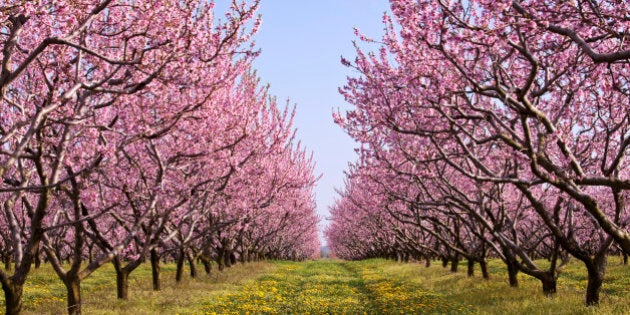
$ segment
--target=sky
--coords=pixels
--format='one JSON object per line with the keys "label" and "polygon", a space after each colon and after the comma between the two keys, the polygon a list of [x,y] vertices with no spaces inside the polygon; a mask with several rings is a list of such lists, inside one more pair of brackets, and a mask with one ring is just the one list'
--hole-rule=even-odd
{"label": "sky", "polygon": [[336,195],[335,188],[343,188],[344,171],[349,163],[357,158],[354,149],[357,145],[332,121],[332,111],[339,108],[343,111],[351,108],[338,92],[338,87],[344,85],[347,75],[354,75],[351,70],[339,64],[341,55],[352,61],[356,55],[352,42],[356,39],[353,28],[357,27],[365,35],[378,39],[383,32],[382,15],[388,8],[388,0],[262,0],[259,12],[262,16],[262,26],[255,38],[257,45],[262,52],[254,64],[262,81],[270,84],[270,92],[277,97],[279,102],[284,103],[287,99],[298,107],[294,124],[297,129],[297,137],[308,150],[313,151],[317,173],[322,175],[315,190],[318,214],[322,217],[322,226],[326,224],[325,218],[329,215],[328,207],[332,205]]}

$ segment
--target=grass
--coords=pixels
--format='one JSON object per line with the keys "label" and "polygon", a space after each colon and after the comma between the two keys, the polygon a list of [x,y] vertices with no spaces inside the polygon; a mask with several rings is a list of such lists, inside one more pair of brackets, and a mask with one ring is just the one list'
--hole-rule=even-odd
{"label": "grass", "polygon": [[[106,265],[82,282],[82,312],[86,314],[199,314],[201,306],[209,300],[228,293],[238,291],[244,284],[276,269],[278,265],[267,262],[259,262],[250,264],[238,265],[223,272],[213,271],[211,275],[202,274],[196,279],[186,278],[180,283],[175,283],[175,265],[169,264],[161,266],[162,291],[157,292],[152,290],[150,264],[144,264],[130,275],[129,300],[125,301],[116,299],[116,280],[115,272],[112,266]],[[24,292],[23,314],[66,314],[66,289],[49,266],[43,266],[34,271],[27,282]],[[0,307],[4,308],[4,299],[2,299]]]}
{"label": "grass", "polygon": [[601,301],[599,307],[585,307],[584,303],[587,280],[585,268],[578,260],[572,260],[559,276],[556,296],[550,298],[543,296],[540,282],[533,278],[519,273],[519,288],[512,288],[508,286],[506,269],[503,263],[497,260],[490,261],[489,268],[491,272],[491,279],[487,282],[478,276],[471,278],[466,277],[464,261],[459,267],[463,270],[456,275],[436,264],[428,269],[421,270],[403,265],[398,266],[399,272],[404,273],[415,282],[421,283],[424,288],[442,294],[445,298],[463,303],[472,307],[475,314],[630,314],[630,266],[623,266],[620,258],[612,256],[609,260],[606,275],[600,296]]}
{"label": "grass", "polygon": [[[520,288],[508,287],[506,269],[500,261],[490,261],[491,280],[482,280],[477,269],[476,277],[468,278],[465,273],[465,261],[460,267],[461,271],[454,274],[436,262],[429,269],[418,263],[398,263],[378,259],[355,262],[347,262],[336,260],[322,260],[299,263],[278,261],[237,265],[220,273],[214,270],[211,276],[202,275],[197,279],[186,279],[177,285],[174,280],[175,265],[162,266],[163,291],[157,292],[151,290],[151,267],[145,264],[130,276],[130,300],[122,301],[116,299],[114,270],[109,266],[104,267],[82,283],[83,314],[506,314],[630,314],[630,267],[622,265],[619,257],[611,257],[599,307],[583,307],[586,276],[583,266],[577,261],[571,262],[559,277],[558,294],[550,299],[543,295],[538,281],[525,275],[519,275]],[[51,269],[47,266],[33,272],[24,291],[24,314],[61,314],[65,312],[65,289]]]}

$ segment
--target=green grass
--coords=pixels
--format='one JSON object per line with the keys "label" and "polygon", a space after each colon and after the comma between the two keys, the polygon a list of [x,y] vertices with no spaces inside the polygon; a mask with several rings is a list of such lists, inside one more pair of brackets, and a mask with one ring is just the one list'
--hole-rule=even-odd
{"label": "green grass", "polygon": [[[220,273],[214,270],[211,276],[202,275],[197,279],[186,278],[180,285],[174,282],[174,265],[162,266],[163,291],[157,292],[151,290],[151,267],[145,264],[130,276],[130,300],[122,301],[116,299],[114,270],[109,266],[104,267],[82,283],[83,314],[304,314],[630,314],[630,267],[622,265],[619,257],[611,257],[599,307],[583,307],[586,276],[583,266],[577,261],[571,262],[559,277],[558,294],[550,299],[543,295],[538,281],[526,275],[519,275],[520,288],[508,287],[506,269],[500,261],[490,261],[491,280],[482,280],[477,269],[475,277],[470,278],[465,275],[465,261],[460,267],[460,272],[455,274],[435,262],[429,269],[418,263],[398,263],[378,259],[355,262],[347,262],[336,260],[322,260],[299,263],[278,261],[237,265]],[[33,272],[24,291],[24,314],[61,314],[65,312],[65,289],[50,268],[46,266]]]}
{"label": "green grass", "polygon": [[[110,265],[106,265],[82,282],[82,310],[84,314],[199,314],[203,304],[219,296],[240,290],[243,285],[277,268],[276,264],[264,262],[238,265],[223,272],[218,272],[214,268],[211,275],[205,275],[200,267],[201,275],[196,279],[186,278],[179,284],[175,282],[175,265],[169,264],[161,266],[162,290],[157,292],[152,290],[150,264],[144,264],[130,275],[129,300],[125,301],[116,299],[116,278],[114,268]],[[27,282],[24,293],[24,314],[66,314],[66,290],[50,266],[43,266],[38,270],[34,270]],[[4,298],[0,306],[4,310]]]}

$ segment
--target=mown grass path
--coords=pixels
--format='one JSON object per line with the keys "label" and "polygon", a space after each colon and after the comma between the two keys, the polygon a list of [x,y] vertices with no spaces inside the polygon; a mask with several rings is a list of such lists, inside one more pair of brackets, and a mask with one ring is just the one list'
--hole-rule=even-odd
{"label": "mown grass path", "polygon": [[450,304],[438,295],[422,290],[418,285],[408,281],[401,275],[388,272],[380,261],[369,264],[337,261],[333,260],[324,260],[304,263],[277,262],[279,268],[244,286],[241,291],[216,297],[207,303],[204,310],[206,314],[369,314],[431,314],[466,313],[467,308],[462,305]]}

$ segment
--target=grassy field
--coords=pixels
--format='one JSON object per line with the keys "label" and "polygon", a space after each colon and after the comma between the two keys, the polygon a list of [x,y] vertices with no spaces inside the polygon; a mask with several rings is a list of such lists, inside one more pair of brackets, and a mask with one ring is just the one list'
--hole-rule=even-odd
{"label": "grassy field", "polygon": [[[560,275],[557,297],[547,298],[541,294],[539,282],[520,274],[520,288],[509,288],[504,267],[500,261],[490,262],[491,280],[485,281],[478,276],[467,278],[462,264],[460,273],[454,274],[435,263],[429,268],[413,263],[403,264],[382,260],[347,262],[335,260],[323,260],[300,263],[288,262],[265,262],[235,266],[221,273],[215,272],[209,276],[203,275],[197,279],[187,279],[178,285],[174,281],[174,265],[163,266],[163,291],[157,292],[151,291],[150,266],[144,266],[132,274],[129,301],[118,301],[115,296],[115,275],[112,268],[106,267],[82,283],[83,314],[328,314],[567,314],[630,314],[630,266],[622,266],[619,258],[611,257],[602,294],[602,304],[596,308],[583,307],[583,292],[586,285],[585,272],[579,262],[574,262]],[[34,272],[25,290],[25,314],[61,314],[65,312],[65,289],[47,266]]]}

